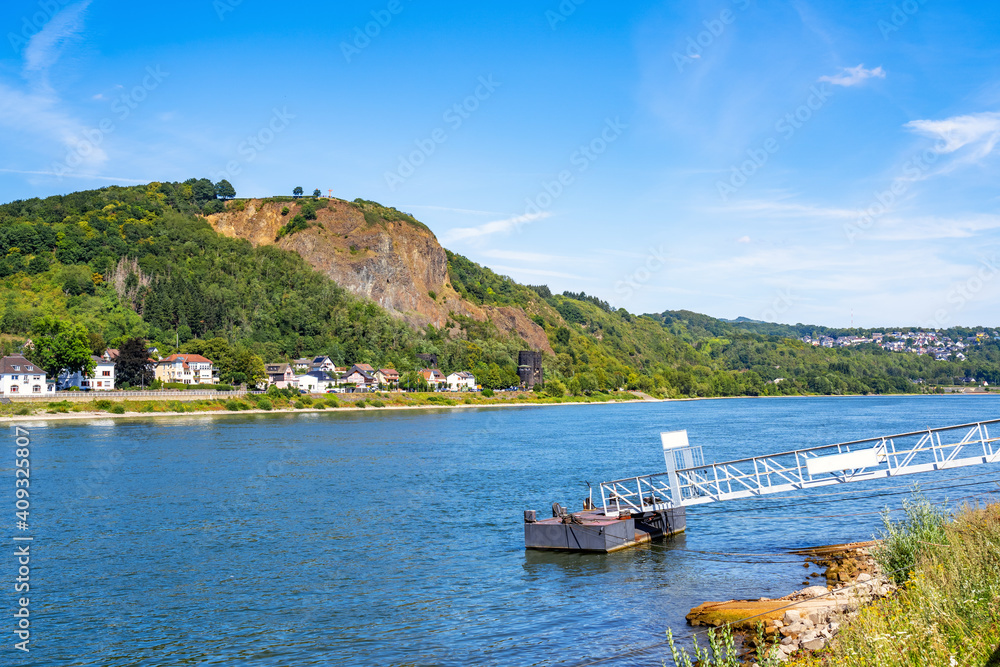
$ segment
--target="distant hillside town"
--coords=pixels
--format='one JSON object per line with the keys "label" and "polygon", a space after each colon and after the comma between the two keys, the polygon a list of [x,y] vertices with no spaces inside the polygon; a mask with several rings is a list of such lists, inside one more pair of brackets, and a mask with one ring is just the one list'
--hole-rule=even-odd
{"label": "distant hillside town", "polygon": [[897,331],[882,333],[876,332],[866,336],[822,336],[818,338],[803,336],[801,340],[816,347],[835,348],[874,345],[889,352],[909,352],[921,355],[931,355],[937,361],[964,361],[966,357],[965,351],[974,346],[980,346],[985,342],[991,340],[1000,340],[1000,333],[996,330],[980,331],[963,339],[954,339],[942,333],[920,330],[907,332]]}

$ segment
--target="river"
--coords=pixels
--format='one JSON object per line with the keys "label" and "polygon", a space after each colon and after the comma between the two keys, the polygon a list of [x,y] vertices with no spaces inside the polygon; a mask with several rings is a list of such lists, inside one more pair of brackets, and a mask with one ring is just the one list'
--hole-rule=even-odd
{"label": "river", "polygon": [[[778,554],[797,547],[869,539],[880,525],[879,509],[898,508],[912,482],[920,481],[933,499],[986,498],[998,485],[944,487],[999,479],[1000,471],[977,467],[831,489],[852,492],[821,504],[826,488],[792,501],[740,501],[689,510],[686,535],[607,556],[524,552],[522,509],[537,509],[545,517],[553,500],[578,510],[587,492],[585,484],[663,469],[658,432],[683,428],[711,461],[999,417],[995,397],[927,397],[788,398],[520,408],[255,415],[31,423],[31,654],[11,651],[13,620],[7,615],[3,652],[17,664],[48,665],[583,665],[661,665],[665,629],[688,636],[683,614],[703,600],[782,595],[801,587],[806,572],[798,559],[781,556],[732,556],[700,552]],[[12,456],[5,456],[2,478],[14,489]],[[14,581],[14,559],[7,557],[3,576]],[[15,603],[12,584],[3,583],[9,610]]]}

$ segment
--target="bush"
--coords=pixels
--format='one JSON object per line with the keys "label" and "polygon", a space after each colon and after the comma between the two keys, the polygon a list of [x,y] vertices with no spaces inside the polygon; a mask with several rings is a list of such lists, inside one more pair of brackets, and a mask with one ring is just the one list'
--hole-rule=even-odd
{"label": "bush", "polygon": [[381,408],[385,407],[385,403],[383,401],[379,400],[374,400],[370,401],[370,406],[377,408]]}
{"label": "bush", "polygon": [[233,386],[224,384],[220,384],[218,385],[214,385],[216,391],[233,391]]}
{"label": "bush", "polygon": [[325,403],[319,402],[312,406],[314,408],[320,410],[324,410],[326,407]]}
{"label": "bush", "polygon": [[120,415],[125,413],[126,411],[124,406],[120,404],[115,404],[110,410],[111,413]]}
{"label": "bush", "polygon": [[366,401],[364,400],[360,400],[355,403],[355,407],[361,408],[363,409],[367,407]]}
{"label": "bush", "polygon": [[26,406],[22,406],[15,411],[15,415],[23,416],[31,414],[31,409]]}
{"label": "bush", "polygon": [[225,408],[229,411],[237,411],[241,410],[240,403],[235,400],[230,400],[225,403]]}
{"label": "bush", "polygon": [[262,410],[269,411],[273,409],[273,405],[270,399],[265,398],[261,398],[261,399],[257,401],[257,408]]}
{"label": "bush", "polygon": [[892,522],[888,509],[882,514],[884,529],[879,536],[881,543],[873,551],[873,556],[887,576],[891,577],[898,585],[906,582],[916,567],[919,556],[931,546],[942,543],[946,537],[945,527],[950,517],[945,510],[933,506],[919,491],[917,486],[912,500],[903,500],[904,518],[897,522]]}
{"label": "bush", "polygon": [[100,410],[107,410],[112,407],[112,403],[110,400],[102,399],[95,401],[95,407]]}
{"label": "bush", "polygon": [[284,206],[281,210],[281,214],[282,216],[286,216],[289,214],[290,210],[288,206]]}
{"label": "bush", "polygon": [[547,382],[543,391],[549,396],[557,398],[562,398],[566,392],[566,387],[560,380],[552,380]]}
{"label": "bush", "polygon": [[305,404],[301,401],[294,401],[292,405],[295,409],[299,409],[300,410],[306,408]]}
{"label": "bush", "polygon": [[339,401],[335,398],[330,398],[326,400],[326,405],[331,408],[336,408],[340,407],[340,405]]}
{"label": "bush", "polygon": [[486,397],[487,398],[491,398],[495,395],[493,390],[488,388],[482,390],[482,396]]}

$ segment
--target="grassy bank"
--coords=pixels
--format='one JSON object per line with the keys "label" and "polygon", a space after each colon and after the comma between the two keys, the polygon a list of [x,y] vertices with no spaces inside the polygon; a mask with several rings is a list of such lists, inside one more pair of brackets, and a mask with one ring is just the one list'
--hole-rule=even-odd
{"label": "grassy bank", "polygon": [[829,649],[793,664],[806,666],[833,665],[851,667],[899,667],[904,666],[951,667],[957,665],[1000,665],[1000,505],[966,509],[949,519],[918,504],[908,508],[907,517],[901,524],[890,525],[880,560],[885,567],[903,568],[904,588],[897,596],[871,603],[839,633]]}
{"label": "grassy bank", "polygon": [[356,409],[376,409],[411,407],[453,407],[457,406],[540,405],[562,403],[595,403],[643,400],[630,392],[596,393],[589,396],[570,396],[555,398],[532,392],[498,393],[489,397],[476,393],[392,393],[304,395],[286,394],[249,395],[236,399],[226,397],[193,401],[163,400],[115,400],[113,396],[98,398],[88,402],[55,401],[47,403],[13,403],[0,406],[0,418],[51,414],[96,413],[100,414],[157,413],[237,412],[253,410],[278,411]]}

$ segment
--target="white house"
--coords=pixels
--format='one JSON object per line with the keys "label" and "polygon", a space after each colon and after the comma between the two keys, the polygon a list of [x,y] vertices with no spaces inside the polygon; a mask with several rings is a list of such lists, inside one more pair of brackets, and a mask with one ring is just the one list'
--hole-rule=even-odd
{"label": "white house", "polygon": [[455,372],[448,375],[446,379],[448,387],[451,391],[474,391],[476,388],[476,379],[474,375],[465,371]]}
{"label": "white house", "polygon": [[200,355],[194,354],[174,354],[156,363],[155,370],[155,377],[162,382],[171,383],[196,384],[218,384],[218,371],[214,369],[212,361]]}
{"label": "white house", "polygon": [[322,371],[313,371],[304,375],[296,376],[296,386],[301,391],[303,390],[309,393],[325,393],[328,386],[332,388],[336,386],[337,382],[336,378]]}
{"label": "white house", "polygon": [[80,371],[69,373],[65,371],[59,375],[57,385],[60,390],[66,390],[75,387],[83,390],[106,391],[114,390],[116,382],[115,366],[114,362],[101,357],[91,356],[96,365],[92,376],[86,376]]}
{"label": "white house", "polygon": [[52,395],[55,391],[55,384],[46,380],[46,372],[26,359],[23,355],[15,354],[0,359],[0,393],[6,396],[25,395]]}
{"label": "white house", "polygon": [[446,384],[446,378],[440,370],[435,368],[433,369],[421,369],[420,373],[428,383],[429,387],[432,391],[435,391]]}
{"label": "white house", "polygon": [[269,378],[269,382],[278,388],[283,389],[287,387],[294,386],[296,382],[296,377],[290,364],[266,364],[265,369]]}

